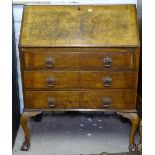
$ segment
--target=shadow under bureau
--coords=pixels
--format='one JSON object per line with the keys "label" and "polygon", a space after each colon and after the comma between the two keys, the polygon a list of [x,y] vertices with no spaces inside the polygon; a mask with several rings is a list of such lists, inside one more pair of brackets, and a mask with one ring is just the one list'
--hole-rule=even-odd
{"label": "shadow under bureau", "polygon": [[21,117],[21,124],[25,133],[25,140],[20,150],[28,150],[30,146],[30,136],[27,122],[29,118],[38,114],[44,111],[98,111],[114,111],[121,115],[130,119],[132,124],[131,129],[129,145],[129,151],[137,151],[137,146],[134,142],[134,137],[139,121],[136,110],[137,88],[139,60],[139,40],[137,24],[136,9],[135,5],[106,5],[64,6],[34,6],[29,5],[24,7],[19,47],[22,80],[24,103],[24,110]]}

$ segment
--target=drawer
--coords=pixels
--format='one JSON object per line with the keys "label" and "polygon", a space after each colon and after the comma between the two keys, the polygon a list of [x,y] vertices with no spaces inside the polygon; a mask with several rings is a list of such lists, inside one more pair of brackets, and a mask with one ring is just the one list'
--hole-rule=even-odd
{"label": "drawer", "polygon": [[26,91],[25,94],[25,108],[36,109],[108,109],[127,110],[134,109],[136,106],[136,93],[132,91],[123,91],[125,92],[119,91],[109,91],[99,90],[96,90],[92,91]]}
{"label": "drawer", "polygon": [[59,51],[59,52],[51,50],[52,51],[44,49],[40,50],[34,50],[26,51],[24,55],[25,67],[27,69],[43,69],[62,68],[92,68],[111,69],[132,69],[135,67],[134,62],[134,52],[128,50],[127,49],[125,53],[124,50],[120,49],[116,52],[112,50],[106,49],[104,50],[100,50],[103,52],[93,52],[91,48],[89,52],[63,52],[63,50]]}
{"label": "drawer", "polygon": [[120,89],[118,88],[126,89],[135,88],[136,84],[135,76],[135,72],[131,71],[122,72],[118,71],[108,72],[110,71],[49,71],[45,70],[43,71],[24,71],[24,86],[25,88],[34,89],[54,89],[73,88],[104,88],[108,89],[115,88]]}

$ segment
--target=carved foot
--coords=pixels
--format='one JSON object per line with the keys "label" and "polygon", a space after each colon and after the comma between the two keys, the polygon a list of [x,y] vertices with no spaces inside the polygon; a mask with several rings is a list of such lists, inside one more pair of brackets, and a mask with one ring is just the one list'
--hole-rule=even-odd
{"label": "carved foot", "polygon": [[120,119],[122,123],[126,123],[130,121],[128,119],[121,116]]}
{"label": "carved foot", "polygon": [[138,145],[136,144],[130,144],[128,148],[129,150],[129,152],[137,152],[138,150]]}
{"label": "carved foot", "polygon": [[129,119],[131,122],[131,129],[130,134],[129,147],[128,147],[130,152],[134,152],[138,151],[138,145],[135,144],[134,140],[137,128],[138,128],[139,121],[139,117],[138,117],[137,113],[126,113],[120,112],[122,113],[118,112],[117,114]]}
{"label": "carved foot", "polygon": [[39,114],[38,113],[35,117],[35,122],[41,122],[42,121],[43,113]]}
{"label": "carved foot", "polygon": [[142,120],[140,120],[139,127],[139,131],[140,141],[138,147],[138,151],[141,152],[142,152]]}
{"label": "carved foot", "polygon": [[138,144],[138,151],[141,152],[142,152],[142,144]]}
{"label": "carved foot", "polygon": [[21,147],[21,151],[28,151],[30,147],[30,134],[27,122],[28,122],[28,119],[33,116],[37,116],[36,115],[41,113],[41,111],[38,111],[34,112],[23,112],[22,117],[21,115],[20,122],[22,127],[24,131],[25,136],[25,140]]}
{"label": "carved foot", "polygon": [[21,151],[28,151],[30,147],[30,143],[24,142],[23,143],[21,147]]}

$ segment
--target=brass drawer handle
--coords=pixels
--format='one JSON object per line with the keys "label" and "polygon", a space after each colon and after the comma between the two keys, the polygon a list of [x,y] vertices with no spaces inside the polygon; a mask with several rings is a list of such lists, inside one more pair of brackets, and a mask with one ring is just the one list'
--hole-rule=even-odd
{"label": "brass drawer handle", "polygon": [[49,58],[45,58],[45,63],[46,67],[50,68],[54,67],[54,59],[51,57],[47,57]]}
{"label": "brass drawer handle", "polygon": [[54,97],[50,97],[49,99],[48,97],[48,105],[51,109],[52,108],[56,106],[56,99]]}
{"label": "brass drawer handle", "polygon": [[48,78],[47,79],[47,84],[49,87],[53,87],[55,83],[55,78],[50,77]]}
{"label": "brass drawer handle", "polygon": [[103,100],[103,105],[106,109],[107,108],[110,106],[111,102],[111,98],[107,97],[104,97]]}
{"label": "brass drawer handle", "polygon": [[112,62],[112,58],[111,58],[108,56],[107,56],[103,58],[104,67],[108,67],[106,68],[111,67]]}
{"label": "brass drawer handle", "polygon": [[103,78],[103,82],[105,87],[110,87],[112,80],[112,78],[107,76]]}

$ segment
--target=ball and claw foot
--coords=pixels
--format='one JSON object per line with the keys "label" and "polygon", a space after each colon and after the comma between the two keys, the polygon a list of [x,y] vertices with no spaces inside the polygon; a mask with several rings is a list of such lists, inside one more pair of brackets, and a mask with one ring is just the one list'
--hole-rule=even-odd
{"label": "ball and claw foot", "polygon": [[141,152],[142,152],[142,144],[139,144],[138,147],[138,151]]}
{"label": "ball and claw foot", "polygon": [[35,122],[41,122],[43,117],[43,113],[39,114],[38,113],[35,117]]}
{"label": "ball and claw foot", "polygon": [[30,143],[24,142],[23,143],[21,147],[21,151],[28,151],[30,147]]}
{"label": "ball and claw foot", "polygon": [[138,145],[136,144],[130,144],[128,148],[129,150],[129,152],[137,152],[138,150]]}

